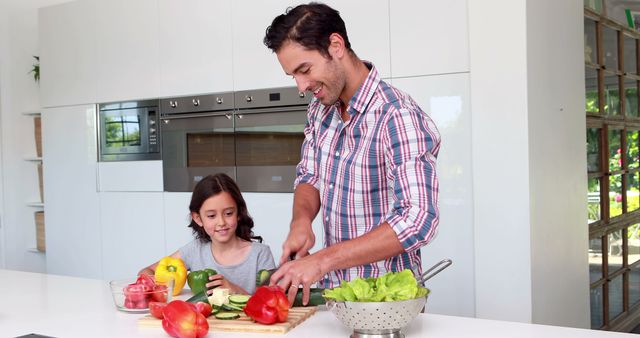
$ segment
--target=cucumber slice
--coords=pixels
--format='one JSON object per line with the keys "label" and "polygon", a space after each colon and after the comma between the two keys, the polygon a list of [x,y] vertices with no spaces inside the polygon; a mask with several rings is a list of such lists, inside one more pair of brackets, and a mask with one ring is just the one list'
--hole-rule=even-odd
{"label": "cucumber slice", "polygon": [[228,304],[224,304],[222,305],[222,309],[228,311],[243,311],[243,306],[234,305],[230,303]]}
{"label": "cucumber slice", "polygon": [[231,312],[219,312],[214,315],[215,317],[216,318],[222,320],[228,320],[237,319],[241,316],[237,313]]}
{"label": "cucumber slice", "polygon": [[235,304],[242,305],[247,303],[250,297],[249,295],[234,294],[229,296],[229,300],[230,302]]}

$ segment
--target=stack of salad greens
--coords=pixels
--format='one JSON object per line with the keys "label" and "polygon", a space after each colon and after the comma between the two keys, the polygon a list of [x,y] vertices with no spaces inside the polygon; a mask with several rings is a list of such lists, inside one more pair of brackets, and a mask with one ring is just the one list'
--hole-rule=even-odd
{"label": "stack of salad greens", "polygon": [[385,302],[407,300],[426,296],[429,292],[429,290],[419,285],[410,268],[397,273],[391,272],[376,278],[357,278],[349,282],[343,281],[340,287],[325,290],[323,294],[324,298],[339,301],[368,302]]}

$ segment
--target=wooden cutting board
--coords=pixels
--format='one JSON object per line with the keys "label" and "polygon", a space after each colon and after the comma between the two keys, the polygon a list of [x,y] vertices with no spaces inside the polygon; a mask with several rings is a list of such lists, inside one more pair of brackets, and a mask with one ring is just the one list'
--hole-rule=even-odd
{"label": "wooden cutting board", "polygon": [[[243,313],[240,314],[240,318],[233,320],[223,320],[217,319],[212,315],[207,318],[210,332],[243,332],[258,333],[283,334],[289,331],[304,321],[316,312],[317,307],[294,307],[290,309],[287,322],[268,325],[260,324],[253,321]],[[139,327],[162,327],[162,321],[150,315],[146,315],[138,320]]]}

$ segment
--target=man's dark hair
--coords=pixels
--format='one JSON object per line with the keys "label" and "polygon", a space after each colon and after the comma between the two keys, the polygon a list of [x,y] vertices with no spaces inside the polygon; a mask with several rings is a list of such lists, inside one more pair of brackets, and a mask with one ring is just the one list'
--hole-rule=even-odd
{"label": "man's dark hair", "polygon": [[336,33],[341,35],[345,43],[346,48],[351,51],[351,46],[347,34],[344,22],[340,16],[338,11],[322,3],[311,2],[311,3],[298,6],[294,8],[289,7],[285,13],[277,16],[266,30],[266,34],[263,41],[266,46],[274,52],[277,52],[288,39],[299,44],[309,50],[318,50],[324,57],[331,58],[328,50],[330,42],[329,38],[332,33]]}

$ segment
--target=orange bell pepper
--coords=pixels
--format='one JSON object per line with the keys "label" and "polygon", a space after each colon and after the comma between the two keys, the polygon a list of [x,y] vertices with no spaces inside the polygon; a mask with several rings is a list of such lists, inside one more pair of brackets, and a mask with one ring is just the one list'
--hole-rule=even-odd
{"label": "orange bell pepper", "polygon": [[173,294],[174,296],[179,295],[185,284],[187,276],[187,270],[183,261],[179,258],[175,258],[168,256],[161,259],[158,264],[155,271],[155,280],[161,284],[167,285],[170,279],[174,279]]}

